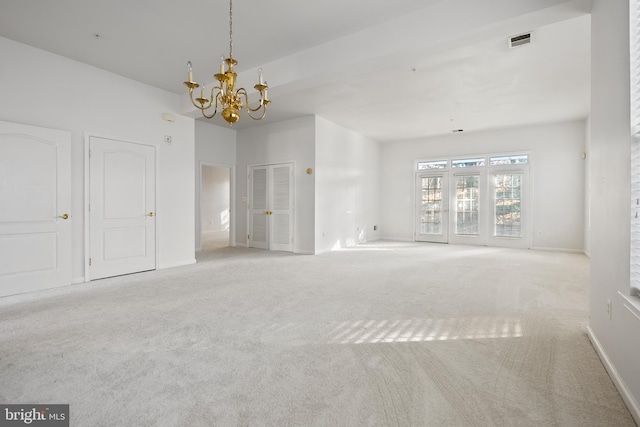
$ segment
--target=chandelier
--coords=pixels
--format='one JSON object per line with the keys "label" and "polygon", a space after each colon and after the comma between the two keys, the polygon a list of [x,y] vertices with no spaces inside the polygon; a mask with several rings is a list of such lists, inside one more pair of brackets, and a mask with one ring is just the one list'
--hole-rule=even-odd
{"label": "chandelier", "polygon": [[[253,87],[261,94],[258,106],[254,108],[250,107],[247,91],[242,87],[235,90],[237,75],[233,68],[238,62],[232,57],[233,41],[232,8],[232,0],[229,0],[229,58],[221,57],[221,63],[219,73],[214,74],[214,78],[218,81],[218,85],[214,85],[206,98],[204,84],[201,88],[200,97],[194,99],[193,93],[200,85],[193,80],[193,72],[191,60],[187,62],[188,72],[188,81],[183,82],[189,89],[189,94],[192,104],[201,111],[203,116],[208,119],[214,118],[220,107],[222,116],[231,126],[239,120],[240,112],[245,104],[248,115],[255,120],[260,120],[265,117],[267,106],[270,102],[267,96],[268,87],[262,76],[262,69],[259,69],[259,82]],[[213,109],[213,114],[207,114],[207,110]]]}

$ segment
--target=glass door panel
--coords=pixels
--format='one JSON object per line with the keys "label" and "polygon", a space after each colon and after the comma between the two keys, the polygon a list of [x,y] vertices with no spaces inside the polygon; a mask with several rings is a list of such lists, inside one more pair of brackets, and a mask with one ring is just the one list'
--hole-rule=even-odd
{"label": "glass door panel", "polygon": [[455,196],[456,200],[455,207],[456,222],[455,223],[455,235],[466,235],[477,236],[479,233],[479,175],[461,175],[455,177],[456,185]]}
{"label": "glass door panel", "polygon": [[494,199],[495,203],[494,214],[494,236],[499,237],[522,237],[521,207],[522,195],[521,189],[522,181],[522,174],[518,173],[508,173],[504,174],[494,174]]}
{"label": "glass door panel", "polygon": [[443,174],[420,174],[417,179],[417,219],[416,240],[422,241],[439,242],[448,242],[448,196],[447,175]]}

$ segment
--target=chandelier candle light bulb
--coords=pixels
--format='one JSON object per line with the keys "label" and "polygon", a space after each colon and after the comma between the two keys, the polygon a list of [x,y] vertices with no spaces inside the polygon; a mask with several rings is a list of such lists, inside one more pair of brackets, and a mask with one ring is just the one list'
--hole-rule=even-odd
{"label": "chandelier candle light bulb", "polygon": [[[183,83],[189,88],[189,94],[192,104],[201,111],[203,116],[209,119],[214,117],[220,107],[223,118],[231,125],[239,120],[241,109],[245,108],[248,115],[255,120],[260,120],[265,117],[267,107],[270,102],[267,95],[268,86],[263,77],[262,68],[259,69],[259,81],[254,87],[260,94],[258,105],[254,107],[250,107],[248,94],[245,88],[235,88],[237,75],[233,68],[238,62],[233,58],[232,51],[233,44],[232,5],[233,0],[229,0],[229,56],[225,59],[224,54],[221,58],[220,72],[214,75],[215,80],[219,83],[211,88],[211,98],[205,98],[205,85],[200,85],[193,80],[192,65],[191,61],[187,62],[188,72],[188,80]],[[193,98],[193,89],[201,87],[200,98]],[[213,108],[213,113],[209,114],[205,112]]]}

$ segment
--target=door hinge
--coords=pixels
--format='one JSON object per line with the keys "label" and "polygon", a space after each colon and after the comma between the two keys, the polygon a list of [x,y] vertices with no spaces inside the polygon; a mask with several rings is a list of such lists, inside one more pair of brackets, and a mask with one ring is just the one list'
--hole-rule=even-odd
{"label": "door hinge", "polygon": [[247,239],[249,240],[250,239],[250,235],[247,235]]}
{"label": "door hinge", "polygon": [[91,155],[91,150],[88,150],[88,156],[90,159]]}
{"label": "door hinge", "polygon": [[89,266],[93,265],[92,264],[92,260],[93,259],[89,258]]}

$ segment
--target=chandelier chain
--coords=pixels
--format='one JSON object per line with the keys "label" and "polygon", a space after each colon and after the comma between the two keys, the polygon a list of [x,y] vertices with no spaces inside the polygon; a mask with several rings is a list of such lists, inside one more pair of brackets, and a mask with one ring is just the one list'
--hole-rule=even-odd
{"label": "chandelier chain", "polygon": [[229,57],[232,58],[233,39],[232,37],[233,33],[232,28],[232,0],[230,0],[229,5],[230,3],[229,12]]}

